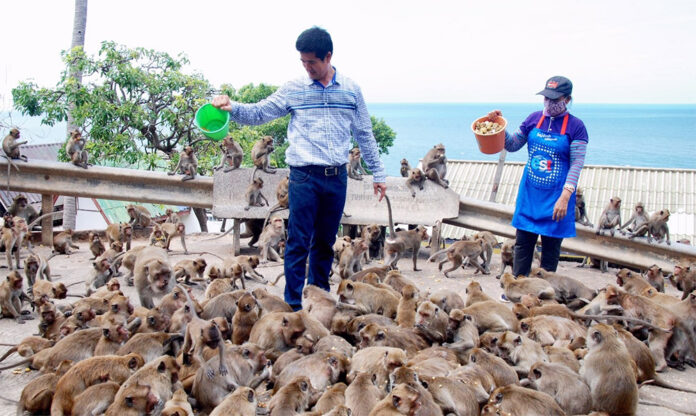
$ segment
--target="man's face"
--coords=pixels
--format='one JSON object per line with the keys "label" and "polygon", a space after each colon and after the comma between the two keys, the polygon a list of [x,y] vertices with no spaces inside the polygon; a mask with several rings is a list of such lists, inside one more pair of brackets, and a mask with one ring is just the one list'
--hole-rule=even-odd
{"label": "man's face", "polygon": [[320,80],[324,79],[331,69],[331,52],[327,53],[323,60],[318,59],[314,52],[300,52],[301,61],[310,78],[314,80]]}

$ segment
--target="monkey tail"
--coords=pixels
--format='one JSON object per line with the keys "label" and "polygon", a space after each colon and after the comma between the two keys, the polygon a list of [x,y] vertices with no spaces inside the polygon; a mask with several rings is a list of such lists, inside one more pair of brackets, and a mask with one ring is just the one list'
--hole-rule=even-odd
{"label": "monkey tail", "polygon": [[[221,257],[211,252],[205,251],[202,251],[198,252],[190,252],[186,253],[182,252],[178,252],[169,254],[169,256],[186,255],[200,255],[207,254],[215,257],[221,260],[225,260]],[[203,240],[206,241],[208,240]]]}
{"label": "monkey tail", "polygon": [[202,241],[210,241],[218,239],[223,237],[228,234],[232,231],[234,227],[231,227],[222,234],[218,236],[213,237]]}
{"label": "monkey tail", "polygon": [[[21,408],[22,414],[24,413],[24,408],[21,406],[19,401],[7,398],[7,397],[0,396],[0,400],[1,399],[10,403],[12,403],[18,405],[19,408]],[[18,410],[18,414],[20,414],[19,411],[19,409]]]}
{"label": "monkey tail", "polygon": [[4,370],[14,368],[24,364],[31,363],[33,360],[33,356],[31,357],[25,358],[25,359],[18,362],[1,367],[0,366],[0,370]]}
{"label": "monkey tail", "polygon": [[615,315],[589,315],[577,314],[573,313],[572,316],[579,319],[607,320],[622,321],[634,323],[660,332],[664,332],[669,333],[673,331],[668,330],[654,325],[646,321],[640,319],[623,316]]}
{"label": "monkey tail", "polygon": [[651,384],[661,387],[679,391],[692,393],[696,393],[696,389],[693,389],[673,384],[659,376],[659,374],[655,374],[655,378],[653,379]]}
{"label": "monkey tail", "polygon": [[395,233],[394,228],[393,215],[390,200],[387,194],[385,192],[384,197],[385,201],[386,200],[388,210],[389,228],[389,232],[387,236],[386,235],[386,240],[393,240],[393,237]]}
{"label": "monkey tail", "polygon": [[0,358],[0,362],[4,361],[6,358],[18,350],[18,349],[17,345],[11,344],[0,344],[1,345],[5,346],[9,346],[13,347],[11,348],[1,357]]}
{"label": "monkey tail", "polygon": [[28,229],[31,230],[34,225],[44,218],[51,216],[63,215],[63,211],[54,211],[40,216],[35,219],[30,223],[28,225]]}

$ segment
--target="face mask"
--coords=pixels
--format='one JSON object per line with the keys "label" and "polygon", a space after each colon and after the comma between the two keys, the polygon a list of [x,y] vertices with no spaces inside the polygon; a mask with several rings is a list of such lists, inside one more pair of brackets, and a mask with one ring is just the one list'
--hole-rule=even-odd
{"label": "face mask", "polygon": [[552,100],[548,98],[544,98],[544,114],[551,117],[555,117],[565,112],[566,110],[566,105],[565,98],[557,100]]}

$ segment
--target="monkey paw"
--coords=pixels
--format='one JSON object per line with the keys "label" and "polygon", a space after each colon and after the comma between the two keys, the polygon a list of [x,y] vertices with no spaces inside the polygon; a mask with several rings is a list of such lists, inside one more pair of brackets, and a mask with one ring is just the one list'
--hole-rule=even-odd
{"label": "monkey paw", "polygon": [[213,379],[213,378],[215,374],[214,370],[210,369],[207,369],[206,371],[206,375],[209,380]]}
{"label": "monkey paw", "polygon": [[228,370],[226,366],[222,365],[219,368],[219,374],[222,376],[226,376],[228,374]]}

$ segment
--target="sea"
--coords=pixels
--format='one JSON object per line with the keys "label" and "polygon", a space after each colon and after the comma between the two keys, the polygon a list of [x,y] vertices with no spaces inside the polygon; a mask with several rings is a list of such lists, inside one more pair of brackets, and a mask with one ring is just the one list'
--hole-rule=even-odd
{"label": "sea", "polygon": [[[571,103],[570,112],[585,122],[589,138],[585,164],[599,165],[696,169],[696,105],[616,104],[594,104]],[[529,103],[368,103],[370,115],[383,119],[396,133],[394,144],[382,158],[389,176],[399,176],[400,160],[406,157],[412,166],[416,165],[431,147],[439,143],[445,144],[448,159],[461,160],[498,161],[498,155],[487,155],[480,152],[471,129],[471,123],[494,109],[501,110],[508,123],[508,130],[512,133],[530,113],[541,109],[541,104]],[[2,112],[0,116],[0,126],[18,125],[31,144],[64,141],[66,125],[42,126],[38,118],[23,117],[17,112]],[[506,160],[523,162],[527,160],[526,146],[519,151],[507,154]]]}

